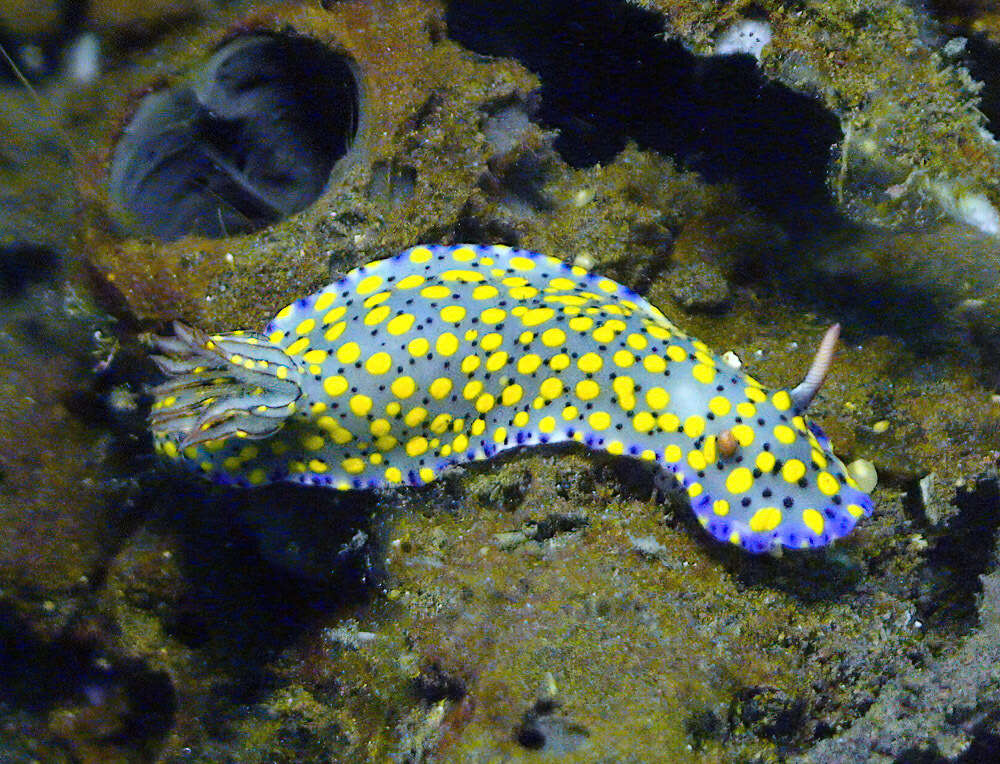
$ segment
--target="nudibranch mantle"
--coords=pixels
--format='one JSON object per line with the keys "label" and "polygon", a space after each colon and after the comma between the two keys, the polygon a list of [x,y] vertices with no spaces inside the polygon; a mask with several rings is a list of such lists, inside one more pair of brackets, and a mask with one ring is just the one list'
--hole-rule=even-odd
{"label": "nudibranch mantle", "polygon": [[156,389],[150,420],[157,451],[223,483],[248,487],[279,481],[353,489],[426,484],[448,467],[523,446],[568,441],[653,463],[686,491],[699,522],[715,537],[754,552],[824,545],[848,533],[873,506],[832,451],[827,437],[803,416],[830,363],[837,332],[830,330],[805,381],[793,390],[769,391],[749,375],[728,366],[633,291],[613,281],[537,253],[500,246],[416,246],[396,256],[355,269],[339,281],[282,309],[261,333],[242,331],[209,336],[178,323],[175,336],[157,338],[158,364],[170,379]]}

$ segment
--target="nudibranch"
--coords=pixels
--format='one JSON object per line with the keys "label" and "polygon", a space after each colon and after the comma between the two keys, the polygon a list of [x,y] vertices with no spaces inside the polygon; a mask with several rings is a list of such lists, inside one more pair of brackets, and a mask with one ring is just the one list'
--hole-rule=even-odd
{"label": "nudibranch", "polygon": [[417,246],[390,258],[357,268],[335,283],[282,309],[261,333],[238,331],[210,336],[178,323],[173,337],[157,337],[158,365],[170,379],[156,388],[150,420],[157,451],[222,483],[250,487],[282,480],[349,490],[429,483],[448,467],[524,446],[567,441],[650,462],[685,490],[699,521],[714,537],[754,552],[821,546],[847,534],[873,506],[832,451],[826,435],[803,415],[829,368],[839,327],[827,333],[804,381],[792,390],[769,391],[752,377],[727,365],[631,289],[555,258],[501,246]]}

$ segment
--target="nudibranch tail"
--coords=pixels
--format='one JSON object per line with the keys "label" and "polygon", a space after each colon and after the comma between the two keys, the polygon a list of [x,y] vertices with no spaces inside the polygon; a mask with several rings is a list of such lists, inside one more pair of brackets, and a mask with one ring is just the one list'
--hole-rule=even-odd
{"label": "nudibranch tail", "polygon": [[840,333],[840,324],[836,323],[827,330],[821,342],[810,368],[801,383],[790,392],[791,398],[800,412],[805,412],[824,382],[832,363],[836,346]]}
{"label": "nudibranch tail", "polygon": [[161,441],[171,441],[179,448],[225,437],[264,438],[277,432],[294,409],[302,393],[299,368],[284,350],[269,342],[263,335],[247,332],[238,332],[209,336],[194,328],[175,321],[175,337],[154,337],[155,346],[163,355],[153,356],[153,360],[170,379],[152,390],[155,399],[150,416],[150,423],[154,436]]}

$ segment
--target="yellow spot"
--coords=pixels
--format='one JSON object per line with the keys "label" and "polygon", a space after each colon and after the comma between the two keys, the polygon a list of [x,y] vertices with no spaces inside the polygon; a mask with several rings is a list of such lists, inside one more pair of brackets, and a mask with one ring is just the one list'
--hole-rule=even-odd
{"label": "yellow spot", "polygon": [[611,417],[609,413],[604,411],[595,411],[589,416],[588,421],[590,425],[593,429],[598,431],[607,429],[611,424]]}
{"label": "yellow spot", "polygon": [[440,311],[441,320],[451,323],[458,323],[466,316],[466,310],[464,307],[457,305],[451,305],[444,308]]}
{"label": "yellow spot", "polygon": [[355,363],[361,354],[361,349],[358,343],[352,341],[346,343],[339,348],[337,352],[337,357],[340,362],[344,364]]}
{"label": "yellow spot", "polygon": [[464,339],[468,342],[473,342],[478,336],[478,330],[471,329],[466,331],[464,335]]}
{"label": "yellow spot", "polygon": [[400,412],[402,407],[398,401],[391,401],[387,403],[385,409],[387,414],[391,416],[396,416]]}
{"label": "yellow spot", "polygon": [[176,445],[173,441],[168,440],[163,443],[163,450],[165,454],[171,458],[176,458],[179,453]]}
{"label": "yellow spot", "polygon": [[541,432],[546,433],[550,433],[554,431],[556,423],[554,418],[551,416],[545,416],[539,422],[538,427]]}
{"label": "yellow spot", "polygon": [[649,355],[643,358],[643,365],[646,370],[651,373],[662,373],[666,368],[666,362],[662,357],[655,355]]}
{"label": "yellow spot", "polygon": [[536,354],[530,353],[519,358],[517,367],[518,372],[525,375],[534,373],[542,363],[541,357]]}
{"label": "yellow spot", "polygon": [[688,495],[692,498],[696,497],[702,493],[703,489],[702,485],[698,483],[692,483],[687,490]]}
{"label": "yellow spot", "polygon": [[415,407],[405,414],[404,420],[405,424],[410,427],[416,427],[424,421],[428,414],[427,410],[422,407]]}
{"label": "yellow spot", "polygon": [[412,356],[417,357],[425,356],[428,352],[430,348],[430,342],[425,338],[422,337],[411,340],[408,344],[408,350]]}
{"label": "yellow spot", "polygon": [[452,441],[452,447],[456,453],[459,452],[463,452],[467,449],[469,442],[468,436],[461,434]]}
{"label": "yellow spot", "polygon": [[282,319],[286,318],[291,315],[294,308],[294,304],[285,307],[280,310],[276,315],[276,319]]}
{"label": "yellow spot", "polygon": [[664,408],[670,403],[670,395],[664,388],[656,386],[648,390],[645,397],[648,405],[654,410],[659,410]]}
{"label": "yellow spot", "polygon": [[411,457],[419,456],[425,453],[428,448],[428,441],[422,436],[417,436],[408,441],[405,447],[406,453]]}
{"label": "yellow spot", "polygon": [[731,404],[729,400],[722,396],[714,396],[709,402],[709,411],[716,416],[724,416],[730,412],[731,408]]}
{"label": "yellow spot", "polygon": [[825,471],[821,471],[817,476],[817,486],[821,492],[826,495],[831,496],[837,493],[840,487],[838,481],[829,473]]}
{"label": "yellow spot", "polygon": [[633,418],[633,425],[636,430],[643,433],[648,432],[656,425],[656,419],[651,413],[643,411],[636,414]]}
{"label": "yellow spot", "polygon": [[464,373],[469,374],[476,370],[481,365],[481,359],[475,355],[469,355],[464,358],[461,364],[461,371]]}
{"label": "yellow spot", "polygon": [[737,494],[749,491],[753,484],[753,476],[750,470],[745,467],[738,467],[731,472],[726,480],[726,488],[730,493]]}
{"label": "yellow spot", "polygon": [[297,325],[295,330],[297,334],[302,335],[308,334],[315,328],[316,322],[314,318],[307,318]]}
{"label": "yellow spot", "polygon": [[481,312],[480,319],[484,324],[500,324],[506,317],[508,313],[504,310],[499,308],[491,307]]}
{"label": "yellow spot", "polygon": [[758,454],[755,464],[757,468],[761,470],[764,473],[770,473],[775,466],[776,460],[772,453],[763,451]]}
{"label": "yellow spot", "polygon": [[[534,298],[538,293],[538,288],[523,285],[512,287],[509,291],[510,296],[514,299],[519,300],[528,300]],[[523,312],[527,314],[527,310]]]}
{"label": "yellow spot", "polygon": [[616,365],[622,368],[627,368],[632,366],[635,362],[635,356],[629,351],[623,349],[618,351],[613,355],[613,360]]}
{"label": "yellow spot", "polygon": [[536,333],[529,331],[524,331],[519,335],[518,340],[521,343],[527,345],[531,343],[534,339]]}
{"label": "yellow spot", "polygon": [[448,426],[452,419],[452,414],[443,413],[436,416],[429,426],[429,429],[436,434],[443,434],[448,428]]}
{"label": "yellow spot", "polygon": [[334,341],[340,337],[346,328],[346,322],[340,321],[329,328],[324,335],[324,339],[331,342]]}
{"label": "yellow spot", "polygon": [[409,331],[415,321],[415,317],[411,314],[401,314],[390,320],[386,326],[386,330],[393,335],[399,335]]}
{"label": "yellow spot", "polygon": [[197,447],[192,445],[185,448],[183,452],[186,458],[194,460],[197,456],[198,452]]}
{"label": "yellow spot", "polygon": [[260,485],[264,483],[266,479],[266,474],[263,468],[256,468],[249,473],[247,477],[249,482],[253,485]]}
{"label": "yellow spot", "polygon": [[438,299],[443,299],[451,296],[452,290],[446,286],[437,284],[425,287],[420,292],[421,296],[431,300]]}
{"label": "yellow spot", "polygon": [[542,343],[548,347],[556,347],[561,345],[565,342],[566,336],[564,331],[558,328],[551,328],[542,333],[541,338]]}
{"label": "yellow spot", "polygon": [[577,383],[575,390],[577,396],[582,400],[587,401],[596,398],[600,393],[600,386],[594,380],[584,379]]}
{"label": "yellow spot", "polygon": [[310,434],[303,437],[301,441],[303,446],[307,449],[313,451],[321,450],[325,446],[325,441],[323,437],[317,434]]}
{"label": "yellow spot", "polygon": [[737,415],[744,418],[753,418],[756,414],[756,406],[753,404],[745,401],[737,404],[736,409]]}
{"label": "yellow spot", "polygon": [[[287,347],[287,351],[289,355],[296,355],[300,353],[308,347],[309,347],[309,337],[300,337],[300,338]],[[242,360],[239,356],[234,356],[230,359],[236,364],[240,364]],[[234,360],[238,358],[241,360]]]}
{"label": "yellow spot", "polygon": [[766,394],[758,387],[746,387],[744,392],[748,400],[758,403],[762,402],[766,400]]}
{"label": "yellow spot", "polygon": [[372,435],[377,437],[388,434],[391,430],[391,425],[387,419],[380,418],[370,422],[369,429]]}
{"label": "yellow spot", "polygon": [[459,346],[459,340],[455,335],[449,332],[446,332],[439,336],[436,342],[435,348],[438,353],[445,356],[451,356],[456,352]]}
{"label": "yellow spot", "polygon": [[317,313],[321,313],[331,306],[336,300],[336,292],[325,292],[317,297],[312,309]]}
{"label": "yellow spot", "polygon": [[648,342],[646,338],[642,335],[637,333],[631,333],[626,339],[627,344],[632,348],[636,350],[642,350],[647,346]]}
{"label": "yellow spot", "polygon": [[477,300],[485,300],[492,299],[498,296],[499,291],[495,286],[489,285],[479,285],[472,291],[472,297]]}
{"label": "yellow spot", "polygon": [[521,316],[523,324],[530,327],[537,326],[550,320],[555,316],[555,312],[552,308],[546,307],[530,309]]}
{"label": "yellow spot", "polygon": [[646,449],[641,452],[640,458],[647,461],[656,461],[656,455],[654,451],[650,449]]}
{"label": "yellow spot", "polygon": [[333,323],[341,318],[346,313],[346,306],[339,306],[329,311],[323,318],[324,325]]}
{"label": "yellow spot", "polygon": [[425,278],[422,275],[412,274],[399,281],[396,286],[399,289],[410,289],[415,288],[421,285],[425,282]]}
{"label": "yellow spot", "polygon": [[356,394],[350,399],[349,404],[351,411],[358,416],[364,416],[368,414],[372,407],[373,403],[371,398],[362,394]]}
{"label": "yellow spot", "polygon": [[479,395],[483,389],[483,383],[478,380],[470,380],[464,387],[462,392],[463,396],[466,400],[471,400]]}
{"label": "yellow spot", "polygon": [[453,387],[452,380],[446,377],[439,377],[432,381],[428,389],[430,395],[436,399],[441,400],[450,394]]}
{"label": "yellow spot", "polygon": [[393,381],[390,387],[392,392],[397,398],[404,399],[408,397],[414,393],[416,389],[416,382],[411,376],[402,376]]}
{"label": "yellow spot", "polygon": [[811,452],[811,458],[814,465],[820,469],[825,469],[827,466],[827,460],[824,455],[820,450],[813,448]]}
{"label": "yellow spot", "polygon": [[795,459],[790,459],[782,466],[782,476],[788,483],[797,483],[805,474],[806,468],[802,461]]}
{"label": "yellow spot", "polygon": [[664,460],[669,463],[676,463],[680,461],[683,455],[683,453],[679,446],[675,444],[669,444],[664,450]]}
{"label": "yellow spot", "polygon": [[392,368],[392,358],[387,352],[378,352],[373,355],[366,361],[365,368],[370,374],[379,375],[386,373]]}
{"label": "yellow spot", "polygon": [[303,358],[307,363],[314,364],[320,364],[327,359],[328,354],[327,350],[313,349],[304,354]]}
{"label": "yellow spot", "polygon": [[795,441],[796,437],[794,431],[789,427],[785,425],[777,425],[774,429],[774,435],[778,441],[784,444],[790,444]]}
{"label": "yellow spot", "polygon": [[425,467],[419,468],[419,476],[422,481],[426,483],[434,480],[435,474],[431,468]]}
{"label": "yellow spot", "polygon": [[713,509],[714,513],[720,516],[725,516],[729,513],[730,507],[729,502],[723,499],[718,499],[713,504]]}
{"label": "yellow spot", "polygon": [[474,250],[469,247],[460,247],[453,250],[452,255],[453,259],[459,262],[469,262],[475,259],[476,255]]}
{"label": "yellow spot", "polygon": [[672,413],[667,412],[660,415],[657,419],[657,425],[666,432],[677,432],[680,428],[680,422],[679,417]]}
{"label": "yellow spot", "polygon": [[692,376],[699,382],[703,384],[710,384],[714,381],[716,374],[715,369],[705,364],[696,364],[692,369]]}
{"label": "yellow spot", "polygon": [[606,450],[613,455],[620,455],[624,453],[624,444],[620,441],[614,440],[607,443]]}
{"label": "yellow spot", "polygon": [[766,507],[756,511],[749,521],[749,526],[751,530],[758,533],[772,531],[782,522],[782,515],[779,509],[775,507]]}
{"label": "yellow spot", "polygon": [[683,427],[684,434],[691,438],[697,438],[704,432],[705,424],[704,418],[698,415],[692,415],[685,419]]}
{"label": "yellow spot", "polygon": [[787,411],[792,405],[792,401],[788,391],[782,390],[775,393],[772,397],[772,402],[775,408],[780,411]]}
{"label": "yellow spot", "polygon": [[503,344],[504,338],[501,334],[494,332],[484,335],[480,341],[480,345],[485,351],[490,352],[495,350]]}
{"label": "yellow spot", "polygon": [[539,393],[545,398],[550,400],[554,399],[563,393],[564,389],[564,385],[560,379],[555,377],[549,377],[542,382],[539,388]]}
{"label": "yellow spot", "polygon": [[616,333],[610,322],[608,322],[593,331],[592,336],[594,340],[600,343],[608,343],[613,341],[616,337]]}
{"label": "yellow spot", "polygon": [[579,369],[585,373],[597,373],[603,366],[603,359],[597,353],[589,352],[579,358],[577,364]]}
{"label": "yellow spot", "polygon": [[566,405],[560,414],[565,421],[569,421],[575,419],[579,415],[579,411],[576,406],[570,405]]}
{"label": "yellow spot", "polygon": [[530,417],[527,411],[521,411],[517,412],[513,418],[513,422],[515,426],[522,427],[526,426],[528,424]]}
{"label": "yellow spot", "polygon": [[560,353],[549,359],[548,366],[554,371],[561,371],[569,367],[571,360],[568,354]]}
{"label": "yellow spot", "polygon": [[498,427],[493,434],[493,439],[495,443],[499,444],[503,444],[507,437],[507,432],[506,428],[502,427]]}
{"label": "yellow spot", "polygon": [[276,344],[282,341],[285,335],[285,331],[278,330],[273,332],[268,336],[268,340],[272,343]]}
{"label": "yellow spot", "polygon": [[585,332],[591,328],[594,322],[591,318],[583,316],[577,316],[569,321],[569,327],[575,331]]}
{"label": "yellow spot", "polygon": [[378,449],[383,452],[390,451],[398,444],[398,440],[394,437],[390,435],[384,435],[376,437],[375,444]]}
{"label": "yellow spot", "polygon": [[369,462],[374,465],[378,465],[382,463],[383,459],[383,455],[380,453],[372,453],[369,457]]}
{"label": "yellow spot", "polygon": [[412,249],[409,256],[410,261],[414,263],[420,264],[428,262],[433,257],[431,250],[426,247],[419,246]]}
{"label": "yellow spot", "polygon": [[364,471],[365,467],[364,461],[361,458],[353,457],[343,460],[341,463],[343,470],[349,474],[358,474]]}
{"label": "yellow spot", "polygon": [[667,349],[666,354],[671,361],[677,362],[681,362],[688,359],[688,352],[683,347],[676,345],[670,345]]}
{"label": "yellow spot", "polygon": [[814,532],[817,536],[823,533],[825,524],[824,519],[820,513],[814,509],[810,508],[803,511],[802,516],[802,522]]}
{"label": "yellow spot", "polygon": [[861,506],[854,504],[850,504],[847,506],[847,510],[854,518],[860,518],[864,514],[864,510]]}
{"label": "yellow spot", "polygon": [[385,470],[385,479],[390,483],[400,483],[402,480],[402,473],[397,467],[390,467]]}
{"label": "yellow spot", "polygon": [[521,270],[530,270],[534,269],[535,265],[534,261],[525,257],[518,256],[510,259],[510,263],[511,267]]}
{"label": "yellow spot", "polygon": [[597,285],[601,290],[610,294],[615,293],[618,289],[618,285],[613,281],[609,279],[602,279],[598,281]]}
{"label": "yellow spot", "polygon": [[227,471],[231,473],[236,471],[240,468],[241,464],[238,458],[234,456],[230,456],[223,460],[223,468]]}
{"label": "yellow spot", "polygon": [[505,366],[508,360],[508,353],[504,351],[498,351],[489,356],[486,362],[486,369],[491,372],[495,372]]}
{"label": "yellow spot", "polygon": [[481,435],[485,431],[486,425],[485,420],[478,418],[474,420],[470,428],[471,433],[476,436]]}
{"label": "yellow spot", "polygon": [[473,283],[482,281],[486,278],[481,272],[465,269],[451,269],[445,271],[440,274],[441,279],[447,281],[456,281],[468,283]]}
{"label": "yellow spot", "polygon": [[480,395],[475,404],[476,410],[480,413],[487,413],[495,406],[495,397],[489,393],[485,393]]}
{"label": "yellow spot", "polygon": [[523,389],[521,385],[515,383],[508,386],[502,391],[501,398],[502,404],[507,406],[514,405],[522,399],[523,395]]}
{"label": "yellow spot", "polygon": [[739,424],[731,428],[731,432],[741,447],[748,447],[755,441],[755,432],[751,427],[745,424]]}
{"label": "yellow spot", "polygon": [[381,276],[374,274],[363,278],[357,285],[356,289],[357,293],[363,295],[372,293],[381,285],[383,280]]}
{"label": "yellow spot", "polygon": [[707,464],[703,454],[697,450],[692,450],[687,455],[688,464],[697,471],[704,470]]}

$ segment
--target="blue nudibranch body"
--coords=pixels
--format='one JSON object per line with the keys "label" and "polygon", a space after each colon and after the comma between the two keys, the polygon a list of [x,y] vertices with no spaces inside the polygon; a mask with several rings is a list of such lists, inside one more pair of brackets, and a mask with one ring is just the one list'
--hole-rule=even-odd
{"label": "blue nudibranch body", "polygon": [[651,462],[682,485],[700,522],[712,535],[753,552],[824,545],[848,533],[873,507],[832,451],[825,435],[802,415],[826,372],[837,335],[830,331],[806,380],[793,390],[768,391],[753,378],[727,365],[629,288],[548,256],[501,246],[417,246],[391,258],[358,268],[341,280],[282,309],[262,333],[236,332],[209,336],[178,323],[176,337],[157,339],[160,366],[171,379],[156,388],[151,423],[157,450],[225,484],[251,486],[280,481],[354,489],[430,482],[448,467],[521,446],[568,441]]}

